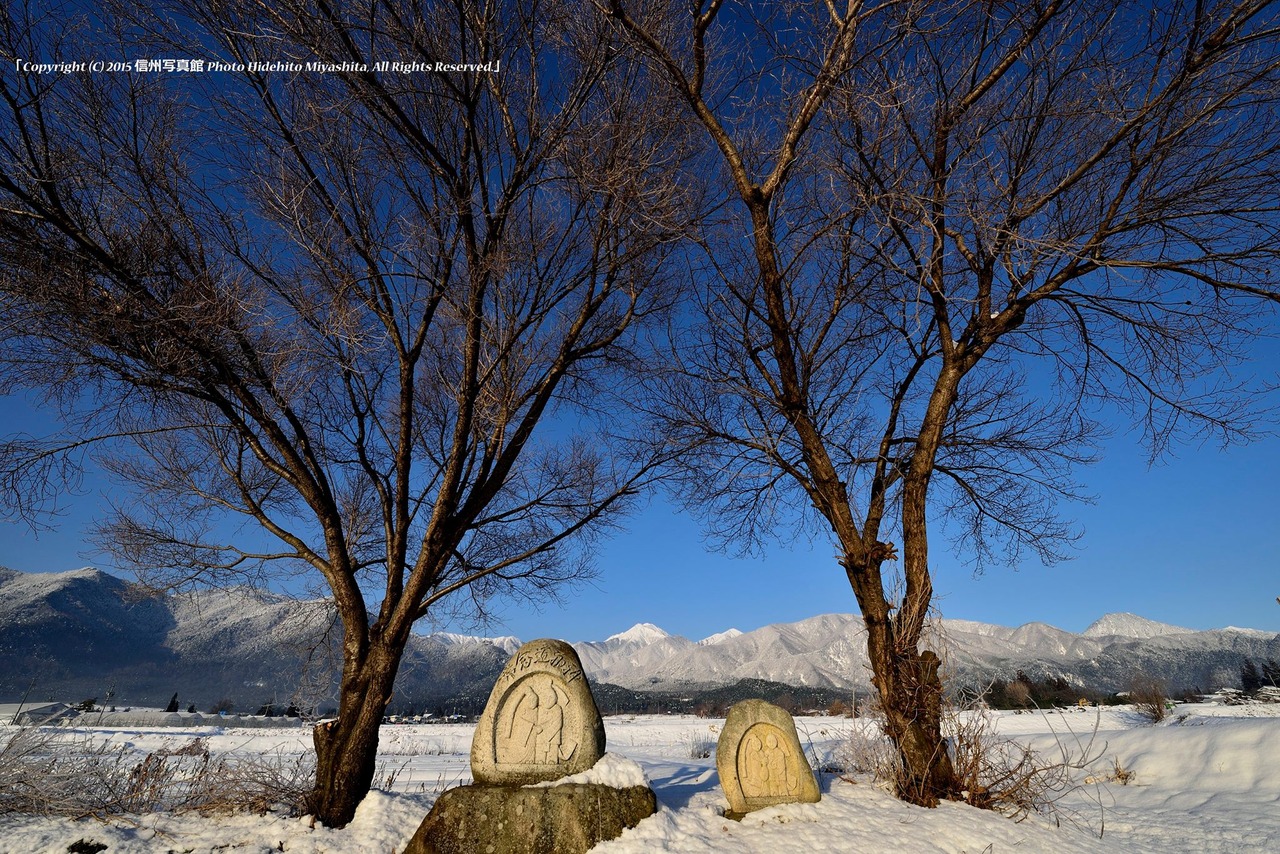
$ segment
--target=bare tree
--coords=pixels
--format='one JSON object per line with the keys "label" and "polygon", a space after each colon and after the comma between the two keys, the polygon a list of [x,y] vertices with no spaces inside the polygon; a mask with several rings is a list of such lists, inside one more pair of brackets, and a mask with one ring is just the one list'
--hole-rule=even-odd
{"label": "bare tree", "polygon": [[688,328],[655,409],[669,433],[703,443],[689,457],[684,494],[726,542],[753,545],[797,516],[831,536],[866,623],[872,676],[902,765],[898,795],[929,806],[960,791],[939,726],[941,688],[937,655],[921,646],[933,594],[928,522],[943,523],[959,552],[979,565],[992,558],[1016,560],[1026,549],[1055,560],[1076,533],[1056,513],[1058,501],[1079,495],[1071,469],[1090,458],[1100,406],[1134,415],[1156,455],[1187,434],[1237,439],[1260,427],[1250,379],[1233,375],[1276,298],[1279,39],[1275,4],[1261,2],[1161,4],[1063,3],[893,3],[645,4],[598,0],[597,5],[662,72],[721,161],[725,206],[701,231],[709,268],[696,298],[702,321]]}
{"label": "bare tree", "polygon": [[[34,3],[11,4],[3,20],[0,135],[0,315],[4,390],[37,389],[61,407],[68,431],[57,437],[11,436],[4,447],[5,492],[12,509],[31,518],[87,449],[130,490],[103,528],[118,560],[167,585],[261,578],[297,571],[324,580],[342,622],[342,657],[338,716],[314,730],[319,769],[310,807],[328,825],[346,824],[372,782],[378,730],[411,629],[430,610],[462,601],[478,609],[493,595],[541,595],[588,572],[589,545],[649,479],[659,456],[609,441],[611,394],[625,394],[639,326],[662,313],[669,297],[660,269],[673,237],[683,232],[683,193],[669,178],[681,149],[643,73],[604,23],[560,2],[376,2],[359,7],[273,2],[175,3],[148,18],[60,21]],[[146,72],[41,74],[20,65],[125,56],[209,55],[240,68],[187,75]],[[246,519],[260,535],[237,535],[226,519]]]}

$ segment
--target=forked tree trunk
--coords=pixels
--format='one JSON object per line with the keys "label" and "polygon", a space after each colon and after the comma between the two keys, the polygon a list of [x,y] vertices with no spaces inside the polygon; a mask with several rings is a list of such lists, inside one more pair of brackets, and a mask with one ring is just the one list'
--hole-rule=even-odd
{"label": "forked tree trunk", "polygon": [[[940,800],[959,796],[959,786],[941,729],[942,686],[939,675],[939,659],[932,650],[920,650],[920,641],[934,590],[928,566],[927,493],[942,437],[964,371],[952,360],[945,358],[918,434],[911,462],[904,479],[902,498],[903,566],[904,593],[898,612],[890,619],[887,612],[877,623],[879,631],[873,633],[868,620],[869,648],[873,669],[881,683],[880,690],[888,733],[897,747],[902,763],[896,786],[898,796],[906,801],[932,807]],[[883,589],[878,565],[874,574],[877,591]]]}
{"label": "forked tree trunk", "polygon": [[900,759],[900,770],[894,785],[898,798],[923,806],[936,806],[940,800],[958,797],[959,787],[941,727],[942,690],[938,657],[930,650],[919,651],[919,628],[898,625],[892,617],[882,591],[878,566],[847,573],[863,612],[867,633],[868,656],[874,684],[884,713],[886,734],[892,741]]}
{"label": "forked tree trunk", "polygon": [[392,696],[392,690],[402,650],[388,648],[385,644],[370,648],[362,662],[345,662],[338,717],[314,727],[313,739],[317,757],[315,785],[308,799],[308,811],[328,827],[343,827],[351,821],[357,807],[370,790],[375,770],[380,726]]}

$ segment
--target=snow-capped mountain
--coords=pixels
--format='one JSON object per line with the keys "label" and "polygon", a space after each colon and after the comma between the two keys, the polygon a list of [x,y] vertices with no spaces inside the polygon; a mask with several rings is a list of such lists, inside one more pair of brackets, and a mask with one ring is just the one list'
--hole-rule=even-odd
{"label": "snow-capped mountain", "polygon": [[450,645],[459,646],[489,645],[498,648],[509,655],[513,654],[522,644],[521,640],[513,636],[485,637],[460,634],[448,632],[436,632],[426,635],[428,639]]}
{"label": "snow-capped mountain", "polygon": [[[323,707],[334,703],[340,634],[333,609],[324,601],[299,601],[244,589],[214,590],[198,595],[147,596],[138,586],[90,568],[60,573],[31,574],[0,568],[0,702],[54,698],[71,702],[91,698],[121,705],[164,705],[176,691],[183,706],[195,702],[201,709],[228,698],[242,711],[273,701]],[[515,638],[495,640],[413,636],[402,662],[396,694],[406,703],[425,708],[456,696],[487,695],[495,677],[519,642]]]}
{"label": "snow-capped mountain", "polygon": [[803,686],[842,686],[852,684],[859,653],[864,643],[861,626],[848,615],[826,615],[797,623],[767,626],[749,633],[723,633],[715,643],[698,643],[664,633],[661,639],[643,647],[631,646],[610,654],[600,654],[598,644],[574,644],[590,676],[600,681],[635,688],[728,685],[743,679],[758,679]]}
{"label": "snow-capped mountain", "polygon": [[1089,637],[1109,637],[1113,636],[1144,639],[1164,635],[1193,633],[1193,630],[1157,622],[1129,613],[1112,613],[1104,616],[1087,627],[1082,634]]}
{"label": "snow-capped mountain", "polygon": [[[205,706],[229,697],[242,709],[269,701],[299,698],[320,707],[333,702],[339,633],[332,608],[325,602],[302,602],[241,589],[213,591],[198,596],[147,597],[134,585],[92,569],[31,575],[0,568],[0,700],[105,698],[109,689],[118,703],[161,705],[176,691],[182,702]],[[941,655],[954,681],[982,682],[1023,671],[1033,678],[1059,677],[1100,690],[1123,690],[1139,674],[1158,676],[1172,689],[1195,686],[1205,689],[1237,685],[1243,660],[1280,659],[1280,635],[1249,629],[1191,630],[1125,614],[1107,614],[1078,635],[1037,621],[1011,628],[964,620],[942,620],[927,641]],[[601,641],[574,643],[591,680],[633,690],[697,690],[759,680],[817,688],[846,689],[869,684],[863,626],[852,614],[826,614],[793,623],[770,625],[746,633],[733,628],[696,642],[644,622]],[[503,664],[522,642],[514,637],[487,638],[440,632],[413,636],[401,666],[395,694],[400,708],[434,709],[455,699],[482,704]]]}
{"label": "snow-capped mountain", "polygon": [[[1087,632],[1076,634],[1037,621],[1013,628],[962,620],[943,619],[926,642],[941,653],[952,679],[977,683],[999,675],[1009,679],[1020,670],[1033,678],[1062,677],[1073,683],[1111,691],[1126,689],[1136,675],[1154,675],[1174,688],[1199,686],[1204,689],[1237,685],[1243,659],[1280,658],[1280,635],[1254,630],[1225,629],[1200,632],[1150,621],[1130,614],[1111,614],[1099,619]],[[677,689],[726,685],[745,679],[758,679],[800,686],[839,688],[870,685],[862,621],[850,614],[828,614],[789,624],[770,625],[754,631],[718,638],[715,643],[695,643],[663,633],[660,640],[647,646],[629,645],[623,654],[598,655],[597,644],[576,644],[591,677],[635,689]]]}
{"label": "snow-capped mountain", "polygon": [[626,687],[634,687],[634,681],[617,682],[614,675],[646,672],[661,667],[664,662],[680,656],[696,644],[683,637],[671,635],[653,624],[642,622],[623,632],[611,636],[600,642],[579,642],[573,644],[589,676],[599,682],[615,682]]}
{"label": "snow-capped mountain", "polygon": [[698,645],[705,646],[712,645],[717,643],[735,638],[744,633],[734,627],[730,629],[716,633],[697,642]]}
{"label": "snow-capped mountain", "polygon": [[603,642],[606,647],[616,648],[648,645],[662,640],[671,637],[668,633],[651,623],[639,623],[627,630],[609,637]]}

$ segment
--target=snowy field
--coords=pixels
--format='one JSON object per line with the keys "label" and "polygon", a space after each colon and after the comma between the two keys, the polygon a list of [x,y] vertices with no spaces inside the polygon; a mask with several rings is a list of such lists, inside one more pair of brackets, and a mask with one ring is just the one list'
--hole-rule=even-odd
{"label": "snowy field", "polygon": [[[868,775],[854,770],[849,745],[866,740],[865,722],[829,717],[797,717],[798,730],[815,766],[847,768],[844,774],[820,773],[821,803],[777,807],[753,813],[740,823],[722,818],[724,802],[714,769],[714,745],[722,720],[680,716],[625,716],[605,718],[609,752],[637,761],[658,793],[660,812],[618,838],[593,849],[600,854],[739,852],[824,854],[828,852],[1102,852],[1280,852],[1280,705],[1225,706],[1180,704],[1165,722],[1152,726],[1127,707],[1044,713],[988,713],[1001,734],[1058,757],[1064,749],[1077,757],[1088,744],[1097,761],[1072,775],[1077,786],[1060,798],[1055,816],[1032,816],[1020,822],[953,802],[932,811],[900,803]],[[347,828],[332,831],[305,818],[246,815],[149,814],[110,821],[0,816],[0,852],[7,854],[61,854],[79,840],[107,845],[106,852],[398,852],[404,847],[441,789],[469,782],[470,724],[384,726],[376,789]],[[143,756],[160,751],[179,751],[199,737],[214,755],[267,756],[287,761],[309,751],[309,731],[197,727],[81,730],[92,739]],[[1130,776],[1126,785],[1114,780],[1117,769]]]}

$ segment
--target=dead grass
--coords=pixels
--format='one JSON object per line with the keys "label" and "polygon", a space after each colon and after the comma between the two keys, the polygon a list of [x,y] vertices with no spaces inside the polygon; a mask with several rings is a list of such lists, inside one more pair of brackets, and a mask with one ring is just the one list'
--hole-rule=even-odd
{"label": "dead grass", "polygon": [[275,811],[295,815],[302,814],[304,797],[311,788],[314,776],[313,761],[309,756],[233,755],[213,757],[202,739],[197,738],[177,750],[160,750],[140,757],[126,748],[96,743],[79,732],[29,726],[12,730],[0,748],[0,814],[11,813],[104,819],[110,816],[161,811],[214,813]]}
{"label": "dead grass", "polygon": [[1048,816],[1057,815],[1064,796],[1078,787],[1076,780],[1079,774],[1097,761],[1101,750],[1096,738],[1096,727],[1084,740],[1073,735],[1068,742],[1055,733],[1056,750],[1048,753],[1037,752],[1028,745],[997,733],[995,726],[995,715],[987,709],[971,709],[963,714],[954,715],[952,722],[952,763],[961,785],[964,800],[974,806],[999,812],[1018,821],[1033,813]]}
{"label": "dead grass", "polygon": [[706,759],[714,756],[717,748],[717,737],[713,732],[696,730],[686,734],[685,743],[688,748],[688,757],[692,759]]}
{"label": "dead grass", "polygon": [[1086,784],[1113,783],[1118,783],[1126,786],[1136,778],[1135,772],[1121,765],[1117,756],[1112,758],[1112,768],[1102,773],[1093,775],[1085,779]]}
{"label": "dead grass", "polygon": [[[1097,717],[1090,732],[1080,735],[1070,731],[1055,733],[1055,747],[1047,752],[1038,752],[1028,745],[996,731],[997,715],[976,700],[956,702],[943,708],[943,727],[954,771],[959,779],[962,800],[976,807],[996,811],[1018,821],[1035,812],[1059,823],[1081,824],[1075,813],[1062,805],[1065,796],[1081,787],[1078,781],[1098,760],[1104,746],[1097,741]],[[846,780],[853,780],[852,775],[866,775],[894,791],[904,784],[901,758],[883,731],[883,712],[869,702],[865,722],[878,721],[879,725],[854,726],[845,747],[835,756]]]}

